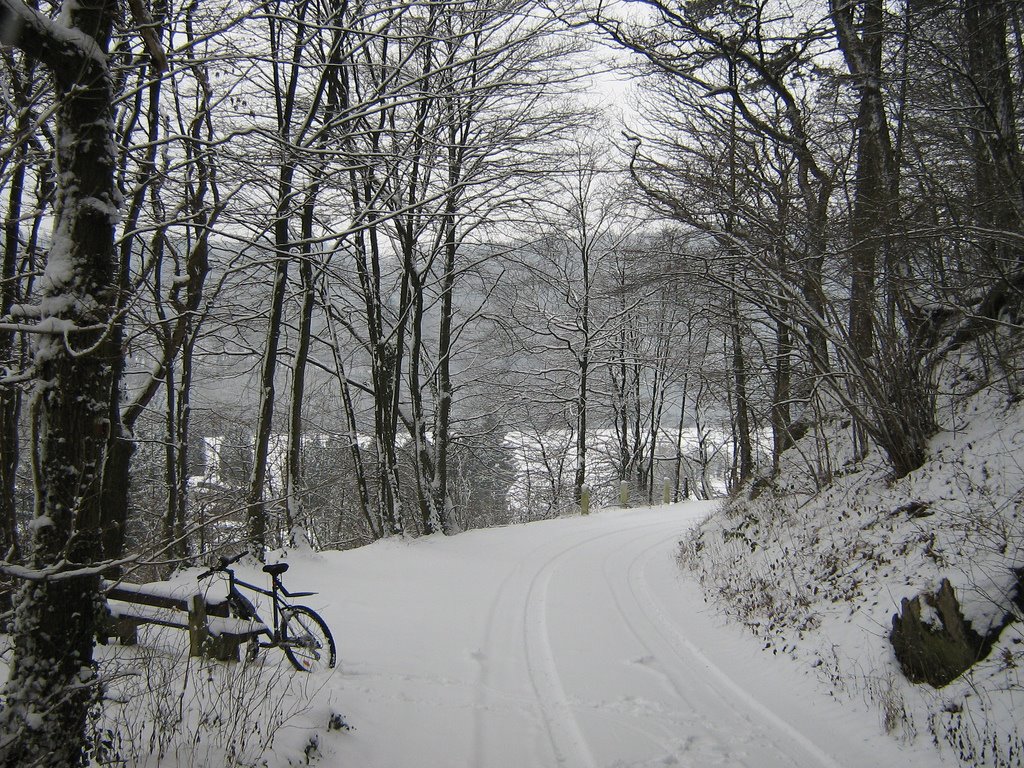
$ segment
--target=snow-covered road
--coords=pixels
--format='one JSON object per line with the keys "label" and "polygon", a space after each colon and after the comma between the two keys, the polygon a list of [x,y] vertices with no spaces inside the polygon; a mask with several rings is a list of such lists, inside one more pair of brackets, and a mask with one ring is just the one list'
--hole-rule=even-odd
{"label": "snow-covered road", "polygon": [[624,766],[746,766],[750,768],[935,765],[933,753],[898,745],[879,732],[877,712],[833,701],[812,673],[761,652],[756,643],[705,605],[698,587],[681,573],[673,557],[684,531],[710,509],[706,504],[683,504],[649,509],[606,511],[589,516],[409,541],[385,541],[358,550],[294,558],[288,583],[321,591],[311,602],[328,618],[338,640],[341,669],[324,681],[334,706],[356,730],[330,741],[328,762],[362,768],[520,768]]}

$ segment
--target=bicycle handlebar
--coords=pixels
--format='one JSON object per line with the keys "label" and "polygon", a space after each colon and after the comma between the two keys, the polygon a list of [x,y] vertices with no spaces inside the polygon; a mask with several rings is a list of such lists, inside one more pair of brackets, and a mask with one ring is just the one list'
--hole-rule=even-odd
{"label": "bicycle handlebar", "polygon": [[233,557],[229,558],[222,556],[219,559],[217,565],[212,566],[206,571],[196,576],[198,581],[209,577],[218,572],[225,571],[231,565],[239,561],[249,553],[246,551],[242,551]]}

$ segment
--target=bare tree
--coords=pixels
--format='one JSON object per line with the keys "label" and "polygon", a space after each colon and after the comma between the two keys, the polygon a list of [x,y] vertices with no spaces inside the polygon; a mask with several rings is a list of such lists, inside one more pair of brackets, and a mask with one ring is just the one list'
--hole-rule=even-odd
{"label": "bare tree", "polygon": [[[537,146],[561,130],[564,109],[553,109],[553,95],[567,76],[557,62],[565,47],[548,42],[552,20],[529,10],[531,2],[499,0],[455,9],[431,5],[380,8],[359,20],[362,37],[353,37],[349,54],[360,66],[341,72],[343,101],[356,126],[342,142],[355,227],[339,247],[356,274],[349,300],[359,311],[348,332],[364,348],[373,399],[377,498],[382,530],[397,534],[413,523],[423,532],[446,532],[452,509],[447,463],[457,411],[457,358],[463,331],[475,314],[476,297],[459,302],[459,288],[467,275],[476,274],[486,246],[479,241],[485,229],[492,234],[533,184]],[[400,471],[400,427],[409,437],[410,474]],[[334,259],[332,276],[342,267]]]}
{"label": "bare tree", "polygon": [[[822,395],[843,405],[860,431],[882,449],[898,477],[921,465],[925,441],[935,429],[929,374],[910,344],[907,247],[891,240],[898,212],[898,176],[889,125],[883,67],[886,17],[879,3],[832,2],[829,29],[813,16],[778,15],[774,1],[764,0],[737,10],[715,2],[681,9],[651,0],[641,5],[673,33],[646,34],[636,23],[596,14],[592,22],[610,38],[634,52],[668,88],[655,119],[669,130],[658,136],[634,136],[633,177],[660,210],[716,239],[728,256],[722,266],[731,271],[722,287],[737,290],[775,320],[778,360],[772,421],[775,425],[776,453],[793,438],[785,405],[804,397],[811,406]],[[739,474],[746,477],[749,425],[742,342],[733,327],[731,350]],[[853,200],[848,235],[829,242],[829,216],[840,174],[845,140],[855,143],[856,168],[847,199]],[[847,103],[841,78],[820,77],[831,36],[838,40],[856,91],[854,132],[842,128]],[[699,185],[715,203],[695,197],[685,186],[696,178],[725,178],[727,195],[713,191],[714,183]],[[795,341],[803,342],[803,383],[793,384]],[[847,264],[849,278],[826,286],[826,265],[837,271]],[[876,299],[877,274],[884,274],[885,303]],[[881,349],[876,343],[876,326],[885,327]]]}
{"label": "bare tree", "polygon": [[36,510],[27,568],[16,573],[27,581],[19,593],[14,635],[15,647],[0,740],[0,761],[8,765],[78,766],[82,760],[87,711],[97,692],[92,652],[99,606],[99,568],[104,514],[101,502],[102,463],[110,424],[111,379],[120,350],[111,342],[116,300],[116,257],[113,238],[121,199],[115,184],[115,157],[111,131],[115,93],[107,58],[117,7],[111,2],[81,2],[70,5],[57,23],[18,0],[0,1],[0,27],[3,44],[16,46],[48,69],[55,87],[57,140],[57,191],[54,207],[54,225],[39,297],[35,327],[33,417],[35,432]]}
{"label": "bare tree", "polygon": [[813,56],[822,50],[827,30],[814,20],[794,19],[772,13],[769,2],[759,2],[734,13],[717,4],[678,9],[653,0],[643,3],[644,12],[664,23],[656,33],[647,33],[647,25],[594,12],[590,21],[608,38],[638,55],[648,87],[644,110],[654,130],[631,129],[631,175],[654,209],[713,239],[718,244],[714,260],[701,276],[716,279],[723,290],[734,296],[729,346],[738,486],[754,477],[752,419],[747,379],[754,366],[745,357],[747,334],[740,319],[746,301],[775,318],[776,360],[775,396],[776,456],[790,437],[794,369],[805,384],[802,389],[806,412],[818,386],[810,382],[831,380],[825,281],[830,203],[835,185],[835,163],[826,150],[825,136],[837,134],[836,127],[819,116],[822,100],[804,86],[805,76],[814,68]]}
{"label": "bare tree", "polygon": [[[52,151],[45,146],[45,136],[38,129],[39,112],[45,108],[45,80],[36,61],[30,57],[12,52],[3,56],[2,64],[11,96],[11,101],[5,100],[2,112],[4,129],[13,139],[0,167],[0,184],[6,192],[0,276],[0,319],[10,318],[11,311],[28,293],[34,271],[35,236],[26,237],[26,232],[38,233],[39,222],[51,203],[47,198],[52,187],[49,168]],[[24,334],[18,334],[14,323],[0,328],[0,550],[5,558],[13,562],[20,559],[15,498],[16,476],[20,455],[19,421],[23,403],[23,389],[20,375],[26,365],[27,347]],[[23,221],[26,211],[34,208],[36,221]],[[30,197],[34,185],[36,194],[34,202]]]}

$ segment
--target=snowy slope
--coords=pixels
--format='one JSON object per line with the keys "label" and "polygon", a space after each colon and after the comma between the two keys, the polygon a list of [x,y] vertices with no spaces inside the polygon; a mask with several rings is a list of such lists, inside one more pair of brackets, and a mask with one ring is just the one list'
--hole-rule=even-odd
{"label": "snowy slope", "polygon": [[[938,743],[943,754],[968,766],[1024,767],[1024,625],[1016,582],[1024,567],[1024,402],[1013,377],[991,384],[978,358],[966,349],[939,381],[939,430],[930,441],[923,466],[896,481],[877,451],[855,461],[848,421],[823,422],[835,472],[819,490],[802,461],[816,452],[812,433],[783,457],[783,468],[774,488],[766,488],[754,499],[736,499],[692,531],[681,551],[682,559],[714,603],[754,634],[768,651],[815,667],[818,677],[830,681],[839,697],[873,701],[885,728],[901,739]],[[944,579],[954,587],[963,615],[980,634],[1011,616],[1017,619],[1004,628],[989,655],[943,688],[910,683],[901,672],[888,636],[903,600],[934,593]]]}
{"label": "snowy slope", "polygon": [[[365,768],[519,768],[557,766],[800,766],[941,766],[932,748],[901,745],[881,733],[875,710],[831,699],[815,675],[785,659],[773,657],[706,606],[699,589],[674,561],[682,534],[711,509],[707,503],[692,503],[646,509],[602,511],[594,515],[414,540],[390,540],[347,552],[291,555],[290,587],[320,590],[309,602],[324,614],[339,641],[340,669],[304,680],[268,656],[263,667],[293,687],[287,698],[311,697],[311,702],[291,707],[267,756],[269,765],[300,764],[317,755],[321,764]],[[329,731],[326,724],[331,714],[352,728]],[[178,761],[196,760],[184,749]]]}

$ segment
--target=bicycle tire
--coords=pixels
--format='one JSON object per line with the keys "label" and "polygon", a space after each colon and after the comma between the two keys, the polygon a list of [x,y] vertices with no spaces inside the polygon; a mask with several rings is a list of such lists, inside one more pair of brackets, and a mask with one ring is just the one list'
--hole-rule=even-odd
{"label": "bicycle tire", "polygon": [[336,646],[332,635],[326,623],[316,612],[305,606],[297,605],[282,609],[282,633],[283,649],[290,662],[299,671],[311,672],[336,667]]}
{"label": "bicycle tire", "polygon": [[[227,599],[229,614],[233,618],[263,623],[251,601],[242,594],[230,594]],[[250,663],[256,660],[260,646],[256,637],[252,637],[246,644],[244,660]]]}

